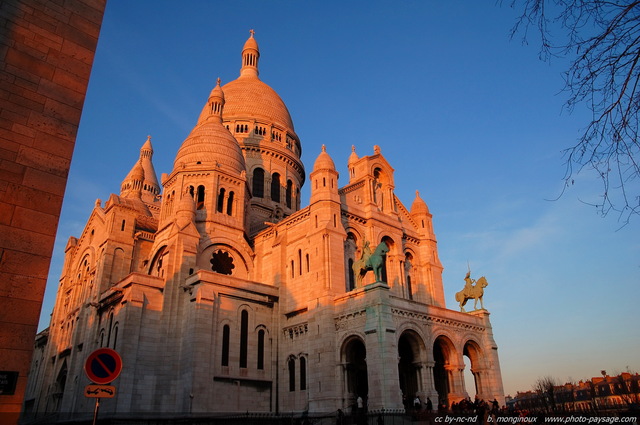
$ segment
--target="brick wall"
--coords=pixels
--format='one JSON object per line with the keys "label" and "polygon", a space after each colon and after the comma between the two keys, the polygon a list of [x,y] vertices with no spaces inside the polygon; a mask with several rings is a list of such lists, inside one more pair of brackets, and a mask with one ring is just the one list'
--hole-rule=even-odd
{"label": "brick wall", "polygon": [[0,423],[16,423],[21,406],[61,207],[76,136],[105,7],[107,0],[1,0],[0,6],[0,372],[19,372],[14,395],[0,394]]}

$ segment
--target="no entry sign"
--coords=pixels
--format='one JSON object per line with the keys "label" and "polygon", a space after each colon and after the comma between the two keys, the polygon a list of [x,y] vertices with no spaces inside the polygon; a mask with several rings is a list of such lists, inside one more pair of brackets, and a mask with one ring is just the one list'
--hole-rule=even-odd
{"label": "no entry sign", "polygon": [[100,348],[91,353],[87,359],[85,365],[85,371],[90,380],[96,384],[106,384],[110,383],[116,379],[120,373],[122,368],[122,361],[120,355],[115,351],[109,348]]}

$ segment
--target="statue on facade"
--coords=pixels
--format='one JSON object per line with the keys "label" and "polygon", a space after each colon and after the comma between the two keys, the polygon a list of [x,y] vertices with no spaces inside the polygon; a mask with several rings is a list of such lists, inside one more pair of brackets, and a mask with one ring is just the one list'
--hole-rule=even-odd
{"label": "statue on facade", "polygon": [[386,242],[382,241],[376,248],[372,254],[368,241],[365,241],[360,259],[354,262],[352,269],[356,279],[356,287],[361,287],[364,278],[367,272],[372,270],[374,273],[376,283],[382,281],[382,269],[384,265],[385,256],[389,249]]}
{"label": "statue on facade", "polygon": [[484,276],[480,277],[477,281],[470,277],[470,271],[468,271],[464,279],[465,281],[465,286],[463,290],[456,293],[455,297],[456,301],[460,303],[460,308],[461,312],[466,312],[464,306],[469,299],[474,299],[474,310],[477,310],[477,301],[479,300],[481,304],[481,309],[484,309],[483,300],[484,288],[488,286],[488,282]]}

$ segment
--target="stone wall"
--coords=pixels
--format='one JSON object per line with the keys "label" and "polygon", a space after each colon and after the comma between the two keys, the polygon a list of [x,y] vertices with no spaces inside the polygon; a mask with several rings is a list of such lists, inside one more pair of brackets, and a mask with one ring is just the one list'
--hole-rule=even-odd
{"label": "stone wall", "polygon": [[22,403],[64,192],[92,64],[107,0],[3,0],[0,4],[0,361],[2,372],[19,372],[15,390],[0,396],[0,423],[16,423]]}

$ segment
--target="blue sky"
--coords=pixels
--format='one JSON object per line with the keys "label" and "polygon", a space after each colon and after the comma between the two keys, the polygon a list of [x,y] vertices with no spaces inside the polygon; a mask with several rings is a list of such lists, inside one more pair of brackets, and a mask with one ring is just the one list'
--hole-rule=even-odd
{"label": "blue sky", "polygon": [[[370,155],[377,144],[395,170],[396,195],[409,207],[418,189],[434,215],[448,308],[457,308],[453,295],[462,288],[468,263],[475,278],[485,274],[489,283],[484,296],[497,340],[506,394],[529,389],[537,378],[548,374],[562,381],[627,370],[640,371],[640,329],[637,325],[640,294],[640,218],[622,228],[614,214],[602,219],[586,202],[596,202],[601,188],[596,177],[584,172],[562,198],[553,202],[564,186],[562,150],[575,142],[589,115],[583,110],[563,111],[563,61],[539,62],[535,44],[525,45],[508,37],[517,12],[489,1],[225,1],[190,0],[178,3],[166,0],[108,1],[72,164],[39,328],[47,327],[63,260],[64,247],[69,235],[79,236],[96,200],[119,192],[120,184],[137,159],[147,135],[152,135],[156,173],[171,172],[174,156],[193,126],[218,76],[225,83],[239,77],[241,49],[253,27],[260,47],[260,75],[286,102],[302,144],[307,173],[324,143],[341,173],[340,185],[346,184],[346,162],[354,144],[359,155]],[[309,188],[304,187],[303,207],[308,204]]]}

